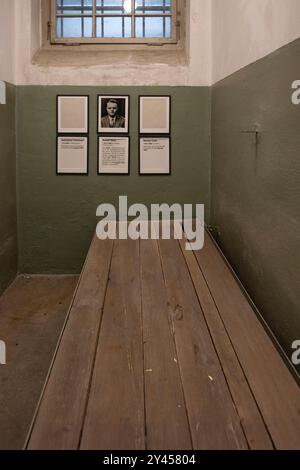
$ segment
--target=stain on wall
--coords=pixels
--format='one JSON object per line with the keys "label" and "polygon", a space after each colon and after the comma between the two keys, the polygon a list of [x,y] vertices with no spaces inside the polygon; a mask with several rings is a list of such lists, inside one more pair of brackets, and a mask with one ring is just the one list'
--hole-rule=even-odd
{"label": "stain on wall", "polygon": [[[210,115],[211,107],[209,87],[90,87],[20,86],[17,90],[17,143],[19,206],[18,222],[19,226],[20,272],[37,273],[77,273],[81,270],[97,220],[96,209],[99,204],[105,202],[117,205],[119,195],[127,195],[129,204],[137,202],[148,204],[155,203],[204,203],[206,207],[206,216],[209,221],[210,203]],[[171,177],[161,176],[138,176],[138,94],[170,94],[172,98],[172,173]],[[90,147],[89,176],[56,176],[56,94],[88,94],[90,98],[90,124],[89,141]],[[131,96],[130,134],[131,138],[131,176],[97,176],[97,94],[122,94]]]}
{"label": "stain on wall", "polygon": [[15,132],[15,99],[16,89],[13,85],[7,84],[6,89],[6,105],[0,104],[0,295],[14,278],[17,272],[18,254],[17,232],[16,195],[16,156],[15,141],[16,137]]}
{"label": "stain on wall", "polygon": [[[212,223],[218,227],[221,233],[220,243],[223,250],[285,351],[291,357],[291,342],[300,338],[299,286],[300,282],[300,187],[299,183],[300,165],[300,107],[291,103],[291,83],[300,77],[300,39],[217,83],[212,89]],[[256,129],[260,131],[257,148],[254,135],[241,132]]]}

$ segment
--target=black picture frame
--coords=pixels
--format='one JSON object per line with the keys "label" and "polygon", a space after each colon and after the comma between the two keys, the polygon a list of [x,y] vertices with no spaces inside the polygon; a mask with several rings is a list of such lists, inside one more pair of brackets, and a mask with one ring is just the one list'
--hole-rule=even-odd
{"label": "black picture frame", "polygon": [[[129,135],[119,134],[121,135],[111,134],[100,134],[102,135],[98,135],[97,142],[97,172],[98,176],[128,176],[130,175],[131,167],[131,140]],[[124,172],[101,172],[99,171],[100,149],[100,139],[102,139],[103,138],[110,138],[108,139],[121,138],[126,139],[128,143],[128,169],[126,173]]]}
{"label": "black picture frame", "polygon": [[[138,165],[139,175],[142,176],[171,176],[172,174],[172,145],[171,136],[169,135],[160,135],[162,134],[154,135],[150,135],[146,134],[148,135],[140,135],[139,138],[138,147],[139,145],[138,152]],[[141,172],[141,141],[146,139],[165,139],[169,141],[169,172],[161,172],[163,173],[155,172],[145,172]]]}
{"label": "black picture frame", "polygon": [[[89,174],[89,136],[86,134],[58,134],[56,138],[56,175],[59,176],[88,176]],[[58,164],[58,154],[59,148],[58,150],[59,140],[62,138],[82,138],[86,139],[87,143],[87,151],[86,149],[87,155],[86,154],[87,160],[87,164],[86,168],[87,168],[85,172],[63,172],[59,171]]]}
{"label": "black picture frame", "polygon": [[[124,95],[102,94],[98,94],[97,97],[97,123],[96,121],[97,128],[96,130],[98,135],[113,135],[117,136],[119,133],[123,136],[129,135],[130,131],[130,95]],[[125,122],[126,122],[124,130],[121,128],[111,128],[107,127],[103,128],[100,125],[102,117],[102,111],[100,115],[100,102],[102,106],[102,99],[110,99],[121,100],[125,99],[125,103],[127,100],[127,118],[125,113]],[[126,110],[126,105],[125,108]]]}
{"label": "black picture frame", "polygon": [[[161,135],[162,136],[170,136],[171,134],[172,120],[172,96],[170,95],[139,95],[138,100],[138,117],[139,135],[144,136],[152,135],[155,136]],[[163,98],[168,99],[168,118],[169,124],[168,128],[164,131],[160,131],[157,129],[152,128],[148,131],[144,131],[142,128],[141,124],[142,102],[143,99],[150,99],[153,98]]]}
{"label": "black picture frame", "polygon": [[[56,131],[57,135],[76,135],[80,136],[89,134],[90,118],[90,96],[88,95],[66,94],[63,95],[59,94],[60,95],[56,95]],[[72,131],[60,130],[59,123],[59,102],[60,98],[83,98],[87,99],[86,120],[86,128],[83,132],[82,130],[78,131],[74,131],[74,128]]]}

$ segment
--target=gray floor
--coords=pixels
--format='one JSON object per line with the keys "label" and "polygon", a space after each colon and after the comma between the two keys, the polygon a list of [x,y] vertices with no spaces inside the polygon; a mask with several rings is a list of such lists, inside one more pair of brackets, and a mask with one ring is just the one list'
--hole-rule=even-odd
{"label": "gray floor", "polygon": [[57,342],[60,333],[78,280],[78,276],[19,276],[0,298],[0,340],[5,341],[7,350],[7,365],[0,365],[0,449],[21,449],[23,445],[45,380]]}

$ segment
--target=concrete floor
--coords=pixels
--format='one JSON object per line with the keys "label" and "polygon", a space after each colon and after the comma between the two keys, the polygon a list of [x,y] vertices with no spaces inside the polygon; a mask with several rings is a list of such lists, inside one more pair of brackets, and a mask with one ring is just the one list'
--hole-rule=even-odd
{"label": "concrete floor", "polygon": [[21,449],[24,444],[56,346],[76,285],[78,276],[18,276],[17,278],[0,298],[0,339],[6,343],[7,355],[7,365],[0,365],[0,449]]}

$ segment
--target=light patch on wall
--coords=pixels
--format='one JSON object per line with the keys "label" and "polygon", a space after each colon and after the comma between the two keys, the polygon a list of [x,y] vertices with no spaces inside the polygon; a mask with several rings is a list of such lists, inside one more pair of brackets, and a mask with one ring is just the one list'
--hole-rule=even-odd
{"label": "light patch on wall", "polygon": [[6,102],[6,83],[4,81],[0,81],[0,104],[4,104],[5,106]]}

